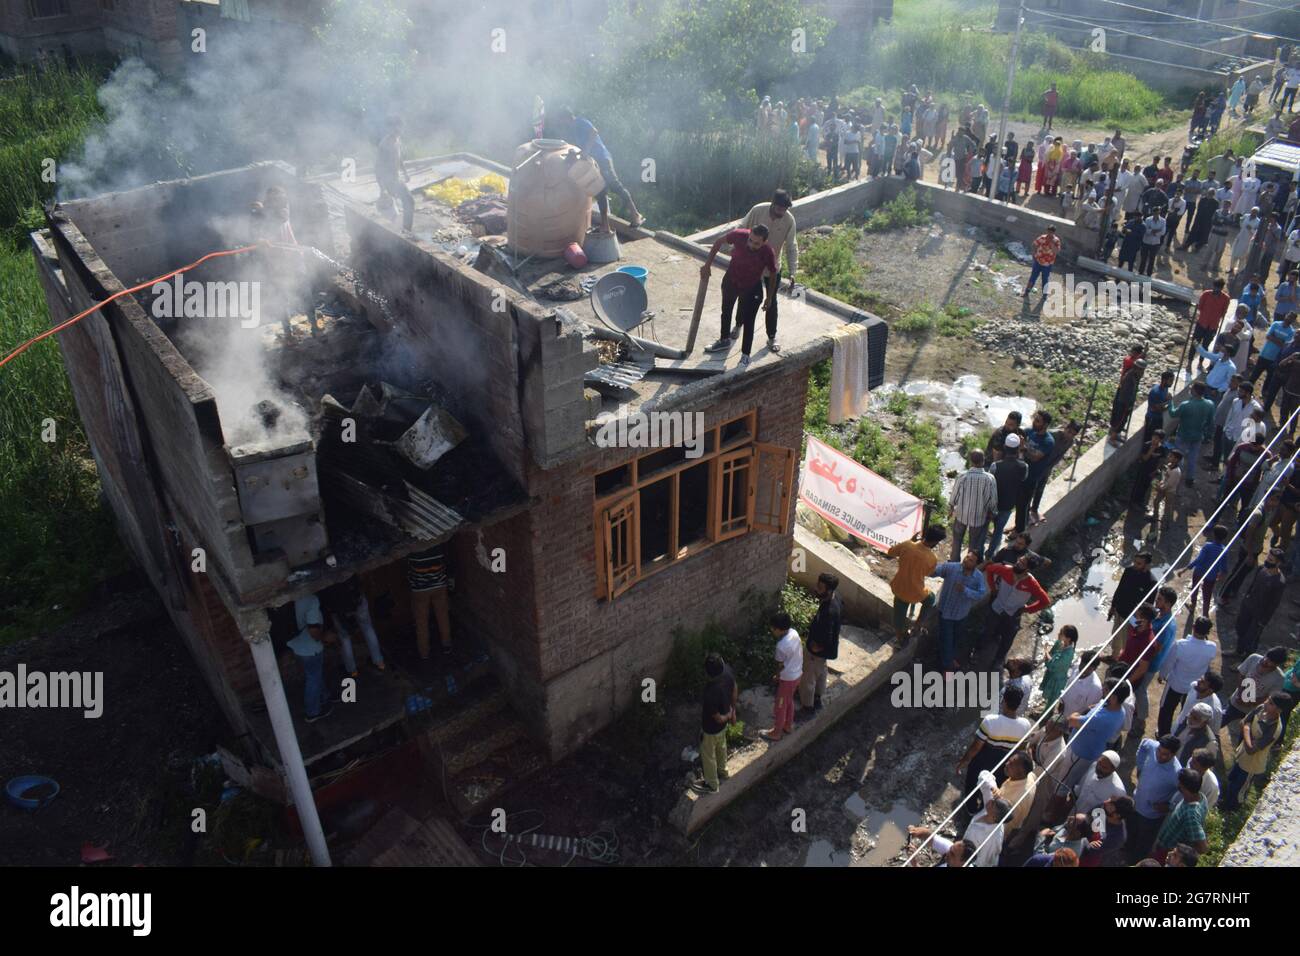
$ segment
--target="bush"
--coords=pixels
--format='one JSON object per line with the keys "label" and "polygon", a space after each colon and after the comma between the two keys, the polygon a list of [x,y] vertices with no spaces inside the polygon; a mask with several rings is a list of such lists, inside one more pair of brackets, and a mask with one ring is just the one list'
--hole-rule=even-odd
{"label": "bush", "polygon": [[[878,29],[868,53],[869,74],[887,78],[894,89],[914,83],[920,88],[962,94],[966,100],[980,99],[993,110],[1003,102],[1011,41],[1009,34],[995,34],[985,26],[991,19],[973,25],[974,17],[950,3],[918,4],[912,12],[896,16],[892,25]],[[1011,111],[1038,115],[1042,93],[1052,81],[1058,83],[1058,115],[1064,118],[1133,122],[1147,121],[1164,106],[1163,96],[1130,74],[1111,69],[1105,57],[1078,52],[1050,35],[1030,31],[1023,35],[1011,101]]]}
{"label": "bush", "polygon": [[752,591],[743,596],[744,616],[750,624],[740,636],[730,634],[717,621],[711,620],[700,631],[675,630],[673,648],[663,682],[664,695],[669,699],[688,701],[698,699],[706,681],[703,662],[707,653],[718,652],[731,668],[741,688],[766,685],[775,669],[774,640],[766,622],[777,607],[790,614],[795,629],[804,636],[817,608],[816,597],[797,585],[787,582],[779,595],[764,596]]}
{"label": "bush", "polygon": [[865,230],[872,232],[880,232],[910,227],[930,222],[930,214],[927,202],[918,190],[909,185],[892,200],[875,209],[866,221]]}

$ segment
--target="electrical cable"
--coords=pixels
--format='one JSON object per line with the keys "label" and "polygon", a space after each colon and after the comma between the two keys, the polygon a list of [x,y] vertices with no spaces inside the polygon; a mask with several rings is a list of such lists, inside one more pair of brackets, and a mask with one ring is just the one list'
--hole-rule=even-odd
{"label": "electrical cable", "polygon": [[[1294,43],[1300,43],[1297,38],[1262,32],[1245,28],[1228,26],[1226,21],[1210,21],[1195,17],[1189,17],[1172,13],[1163,13],[1163,17],[1173,20],[1204,24],[1212,27],[1231,30],[1237,33],[1283,40]],[[1129,3],[1124,0],[1097,0],[1097,2],[1153,14],[1161,15],[1162,11],[1155,10]],[[1169,21],[1141,21],[1150,24],[1166,23]],[[1256,14],[1251,16],[1262,16],[1266,14]]]}
{"label": "electrical cable", "polygon": [[208,260],[215,258],[236,255],[258,249],[259,245],[250,245],[233,249],[210,252],[195,261],[156,278],[119,291],[63,322],[29,339],[12,350],[0,359],[0,369],[33,345],[66,329],[118,299],[150,287],[183,272],[196,268]]}
{"label": "electrical cable", "polygon": [[[1014,813],[1016,808],[1020,805],[1026,796],[1030,795],[1030,791],[1023,792],[1011,807],[1006,816],[1001,818],[998,822],[998,826],[993,829],[989,833],[970,856],[969,860],[964,861],[962,866],[970,866],[975,857],[979,855],[979,851],[984,848],[984,844],[989,842],[993,838],[993,834],[996,834],[998,827],[1004,826]],[[1120,679],[1123,682],[1127,682],[1129,676],[1139,664],[1144,655],[1160,640],[1160,636],[1152,634],[1151,642],[1143,649],[1143,653],[1139,654],[1138,658],[1128,666],[1128,668]],[[1236,531],[1222,551],[1210,566],[1210,571],[1214,568],[1232,548],[1232,544],[1240,537],[1245,530],[1245,522]],[[1170,610],[1170,617],[1174,620],[1178,620],[1178,615],[1183,608],[1183,606],[1189,600],[1196,601],[1196,592],[1194,588],[1186,597],[1179,598],[1178,602]],[[1287,471],[1284,467],[1283,470],[1278,472],[1278,476],[1273,479],[1273,484],[1270,484],[1268,489],[1260,497],[1260,501],[1268,501],[1270,494],[1273,494],[1273,489],[1276,488],[1281,481],[1287,477]],[[1069,751],[1070,747],[1062,747],[1060,753],[1057,753],[1043,770],[1048,771]],[[1074,732],[1076,734],[1084,728],[1088,726],[1088,722],[1099,713],[1099,709],[1094,708]],[[1230,493],[1230,496],[1224,499],[1209,520],[1206,520],[1204,527],[1214,527],[1210,523],[1227,502],[1231,501],[1232,497]],[[1273,439],[1265,449],[1267,451],[1273,447],[1274,442],[1281,438],[1283,433],[1283,425],[1279,424],[1277,434],[1274,434]],[[1264,455],[1260,455],[1251,465],[1251,468],[1247,468],[1242,478],[1244,482],[1245,476],[1249,475],[1256,465],[1264,460]],[[1288,467],[1295,468],[1296,457],[1300,457],[1300,449],[1296,449],[1291,455],[1290,463],[1288,461]],[[1297,414],[1300,414],[1300,407],[1297,410],[1291,413],[1291,418],[1286,420],[1289,425],[1295,419]],[[1100,644],[1097,648],[1097,653],[1093,655],[1093,660],[1100,656],[1101,650],[1105,648],[1106,644]],[[1240,480],[1237,486],[1233,489],[1235,494],[1242,484]],[[1130,684],[1132,693],[1138,693],[1138,690]],[[1119,634],[1119,628],[1114,632]],[[1047,713],[1044,713],[1044,717],[1047,717]],[[1075,765],[1071,765],[1072,770]],[[1044,718],[1039,717],[1040,721]],[[1113,633],[1112,637],[1116,636]]]}
{"label": "electrical cable", "polygon": [[[909,865],[940,829],[952,820],[966,803],[980,789],[978,785],[958,800],[954,808],[913,851],[903,865]],[[1203,528],[1211,528],[1218,515],[1235,496],[1253,470],[1266,460],[1265,454],[1261,454],[1246,470],[1232,490],[1218,505],[1205,522]],[[1172,561],[1168,568],[1143,597],[1139,604],[1147,603],[1159,590],[1164,583],[1175,571],[1179,563],[1194,546],[1197,540],[1194,536]],[[995,772],[1027,741],[1029,737],[1047,718],[1050,713],[1050,708],[1040,716],[1023,735],[990,770]],[[1086,665],[1081,665],[1076,675],[1062,690],[1062,695],[1077,683],[1085,672],[1101,654],[1108,643],[1104,642],[1096,647],[1096,652]],[[1265,448],[1266,453],[1283,436],[1285,427],[1295,421],[1300,412],[1298,407],[1284,424],[1280,422],[1276,433]],[[1283,470],[1260,501],[1264,501],[1285,473]],[[1225,549],[1213,562],[1210,570],[1214,569],[1230,549]],[[1110,635],[1112,642],[1126,624],[1122,621]],[[1229,548],[1244,529],[1244,524],[1229,541]],[[1300,456],[1300,448],[1291,456],[1290,463],[1293,467],[1297,456]],[[1148,650],[1158,639],[1158,635],[1153,635],[1151,643],[1146,646]],[[1132,670],[1132,665],[1124,677]]]}
{"label": "electrical cable", "polygon": [[[1202,46],[1164,38],[1127,30],[1075,16],[1068,16],[1027,8],[1024,12],[1056,20],[1081,24],[1090,29],[1100,29],[1110,33],[1141,38],[1178,47],[1235,59],[1244,58]],[[1118,55],[1108,51],[1104,51],[1104,55]],[[1079,32],[1089,32],[1080,28]]]}

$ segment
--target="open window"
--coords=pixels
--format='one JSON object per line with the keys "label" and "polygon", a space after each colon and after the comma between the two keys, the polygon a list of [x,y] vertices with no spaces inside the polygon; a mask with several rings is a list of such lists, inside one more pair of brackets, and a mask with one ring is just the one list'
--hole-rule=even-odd
{"label": "open window", "polygon": [[628,589],[639,578],[640,558],[638,507],[638,495],[634,493],[607,508],[603,513],[602,530],[604,548],[606,597],[611,600]]}
{"label": "open window", "polygon": [[722,541],[742,536],[752,530],[787,534],[795,476],[795,449],[757,442],[757,414],[752,411],[709,428],[698,457],[688,457],[681,447],[654,449],[598,474],[594,479],[597,577],[596,595],[611,601],[641,579]]}

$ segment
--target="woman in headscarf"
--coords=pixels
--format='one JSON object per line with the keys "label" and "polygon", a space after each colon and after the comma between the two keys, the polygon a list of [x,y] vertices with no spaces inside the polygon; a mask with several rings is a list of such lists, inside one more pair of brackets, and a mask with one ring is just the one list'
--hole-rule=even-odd
{"label": "woman in headscarf", "polygon": [[1046,150],[1043,176],[1044,188],[1044,193],[1049,196],[1057,196],[1061,175],[1061,164],[1064,157],[1063,139],[1057,136]]}
{"label": "woman in headscarf", "polygon": [[1027,143],[1020,154],[1015,192],[1019,193],[1023,185],[1023,195],[1028,197],[1030,191],[1035,151],[1031,144]]}
{"label": "woman in headscarf", "polygon": [[1227,103],[1230,113],[1235,117],[1244,97],[1246,90],[1246,84],[1243,77],[1238,76],[1229,93]]}
{"label": "woman in headscarf", "polygon": [[1050,136],[1045,136],[1037,148],[1036,155],[1038,165],[1035,180],[1035,192],[1042,193],[1044,189],[1046,180],[1046,160],[1047,152],[1051,145],[1052,139]]}
{"label": "woman in headscarf", "polygon": [[1213,192],[1208,190],[1203,193],[1198,201],[1187,237],[1181,248],[1185,251],[1194,251],[1202,247],[1208,242],[1218,204]]}

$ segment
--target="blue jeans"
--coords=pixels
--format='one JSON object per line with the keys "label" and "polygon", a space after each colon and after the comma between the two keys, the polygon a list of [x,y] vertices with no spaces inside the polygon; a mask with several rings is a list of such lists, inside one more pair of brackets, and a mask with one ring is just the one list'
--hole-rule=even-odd
{"label": "blue jeans", "polygon": [[1201,449],[1202,441],[1189,441],[1179,436],[1175,442],[1175,447],[1182,453],[1186,482],[1190,484],[1195,478],[1197,465]]}
{"label": "blue jeans", "polygon": [[1239,805],[1239,797],[1250,776],[1237,762],[1228,772],[1226,779],[1222,788],[1220,803],[1226,813],[1236,809]]}
{"label": "blue jeans", "polygon": [[1031,274],[1026,287],[1026,292],[1031,291],[1040,275],[1042,276],[1042,288],[1045,293],[1053,265],[1043,265],[1035,260],[1032,265]]}
{"label": "blue jeans", "polygon": [[304,697],[304,710],[307,717],[315,717],[323,711],[328,700],[324,679],[324,652],[308,655],[296,655],[303,666],[305,676]]}
{"label": "blue jeans", "polygon": [[988,543],[988,547],[984,556],[986,560],[991,558],[1003,544],[1003,534],[1014,508],[997,512],[994,519],[992,533]]}
{"label": "blue jeans", "polygon": [[957,669],[956,652],[957,644],[961,637],[964,620],[951,620],[941,617],[939,627],[939,645],[940,667],[944,671]]}

